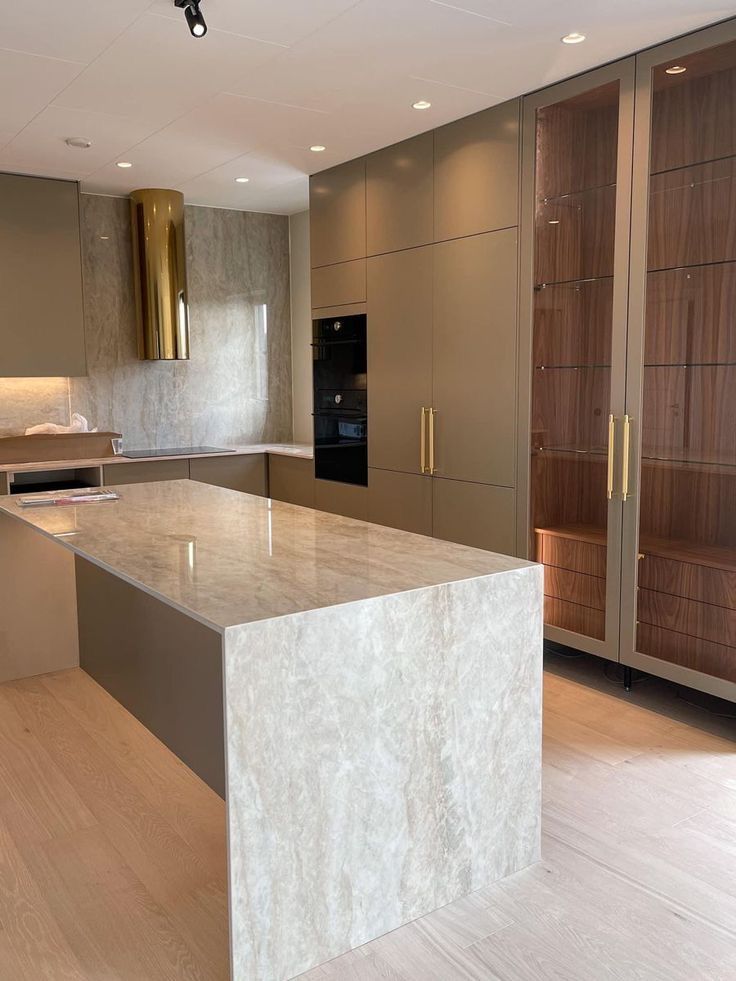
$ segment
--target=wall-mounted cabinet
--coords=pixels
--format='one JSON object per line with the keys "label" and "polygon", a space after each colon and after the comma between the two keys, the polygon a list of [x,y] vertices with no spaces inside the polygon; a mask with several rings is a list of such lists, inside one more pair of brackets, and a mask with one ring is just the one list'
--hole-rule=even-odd
{"label": "wall-mounted cabinet", "polygon": [[433,199],[434,177],[434,132],[429,132],[371,154],[366,160],[367,254],[374,255],[423,245],[434,241],[434,208]]}
{"label": "wall-mounted cabinet", "polygon": [[520,480],[528,489],[529,519],[520,532],[530,556],[544,563],[547,635],[554,640],[736,700],[736,376],[736,136],[732,108],[736,101],[736,24],[732,22],[660,47],[525,100],[524,255],[523,323],[530,326],[521,409],[530,433]]}
{"label": "wall-mounted cabinet", "polygon": [[0,173],[0,268],[2,272],[2,288],[0,292],[0,377],[77,376],[86,374],[78,184],[71,182]]}
{"label": "wall-mounted cabinet", "polygon": [[310,177],[310,244],[311,266],[315,267],[350,261],[366,257],[366,164],[364,158],[359,158]]}
{"label": "wall-mounted cabinet", "polygon": [[518,225],[519,202],[519,137],[521,100],[516,99],[464,118],[435,130],[434,182],[435,242]]}

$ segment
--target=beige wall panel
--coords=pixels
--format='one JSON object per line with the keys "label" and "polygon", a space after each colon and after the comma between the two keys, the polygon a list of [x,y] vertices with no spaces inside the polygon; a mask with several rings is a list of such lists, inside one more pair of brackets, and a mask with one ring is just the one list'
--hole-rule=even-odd
{"label": "beige wall panel", "polygon": [[103,467],[104,485],[128,484],[179,479],[188,479],[190,474],[188,459],[175,458],[149,462],[134,462],[122,464],[116,464]]}
{"label": "beige wall panel", "polygon": [[[0,593],[0,682],[71,668],[79,663],[74,556],[61,546],[6,515],[0,515],[0,568],[3,572]],[[60,508],[51,516],[60,533],[74,530],[74,517],[70,510]]]}
{"label": "beige wall panel", "polygon": [[433,481],[431,477],[369,468],[368,485],[368,521],[416,533],[432,536],[432,489]]}
{"label": "beige wall panel", "polygon": [[415,473],[420,473],[420,451],[421,407],[430,407],[432,395],[432,246],[369,258],[368,263],[368,379],[369,393],[368,460],[371,467]]}
{"label": "beige wall panel", "polygon": [[434,188],[435,214],[435,242],[476,233],[518,225],[519,181],[519,138],[520,100],[514,100],[454,122],[435,130],[435,165]]}
{"label": "beige wall panel", "polygon": [[190,479],[260,496],[268,496],[268,486],[267,462],[265,453],[241,456],[193,458],[189,462]]}
{"label": "beige wall panel", "polygon": [[0,291],[0,376],[65,376],[86,374],[78,186],[73,182],[0,174],[0,265],[3,287]]}
{"label": "beige wall panel", "polygon": [[359,158],[310,177],[310,226],[311,236],[310,243],[312,267],[348,261],[366,256],[366,214],[365,159]]}
{"label": "beige wall panel", "polygon": [[314,508],[315,490],[314,465],[313,460],[271,455],[269,459],[269,494],[271,498],[289,503]]}
{"label": "beige wall panel", "polygon": [[430,131],[367,156],[366,169],[367,248],[368,256],[432,243],[434,230],[433,173],[434,134]]}
{"label": "beige wall panel", "polygon": [[434,361],[432,406],[436,409],[435,424],[436,469],[437,475],[513,487],[515,478],[517,302],[517,229],[509,229],[434,246]]}
{"label": "beige wall panel", "polygon": [[364,520],[368,520],[368,491],[366,487],[324,480],[315,480],[315,509]]}
{"label": "beige wall panel", "polygon": [[366,259],[360,259],[312,269],[311,278],[311,302],[313,308],[326,308],[348,304],[363,303],[366,299]]}
{"label": "beige wall panel", "polygon": [[434,537],[505,554],[513,555],[515,551],[515,491],[509,488],[438,478],[433,479],[433,531]]}

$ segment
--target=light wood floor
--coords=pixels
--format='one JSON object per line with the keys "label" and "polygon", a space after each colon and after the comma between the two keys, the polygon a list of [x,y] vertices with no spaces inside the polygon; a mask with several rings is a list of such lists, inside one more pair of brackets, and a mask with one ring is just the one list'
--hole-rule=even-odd
{"label": "light wood floor", "polygon": [[[712,720],[709,733],[678,718],[702,718],[665,692],[660,698],[591,687],[589,678],[563,666],[569,677],[547,672],[545,687],[544,859],[538,865],[302,976],[301,981],[656,981],[735,981],[736,961],[736,722]],[[82,672],[74,671],[0,686],[0,981],[158,981],[162,979],[227,979],[224,804]]]}

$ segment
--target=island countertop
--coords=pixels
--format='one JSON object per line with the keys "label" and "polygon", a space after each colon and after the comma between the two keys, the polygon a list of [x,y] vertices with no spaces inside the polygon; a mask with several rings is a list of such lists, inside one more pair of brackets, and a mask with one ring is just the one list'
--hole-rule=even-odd
{"label": "island countertop", "polygon": [[519,569],[531,564],[524,561],[189,480],[119,486],[120,500],[110,503],[23,509],[15,497],[0,498],[0,510],[32,527],[81,556],[221,633],[233,626]]}

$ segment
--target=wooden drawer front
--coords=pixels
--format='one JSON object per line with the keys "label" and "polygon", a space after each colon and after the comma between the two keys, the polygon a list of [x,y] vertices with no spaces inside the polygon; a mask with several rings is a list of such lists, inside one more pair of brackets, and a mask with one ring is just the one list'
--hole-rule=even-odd
{"label": "wooden drawer front", "polygon": [[644,558],[639,562],[638,577],[639,586],[644,589],[655,590],[661,593],[672,594],[705,603],[736,609],[736,573],[702,565],[664,558],[646,553]]}
{"label": "wooden drawer front", "polygon": [[189,460],[178,458],[151,462],[142,462],[110,465],[103,468],[105,485],[127,484],[182,479],[189,479]]}
{"label": "wooden drawer front", "polygon": [[605,579],[606,575],[606,547],[574,538],[568,538],[537,532],[537,552],[538,560],[548,565],[570,570],[576,572]]}
{"label": "wooden drawer front", "polygon": [[645,623],[639,623],[637,630],[637,650],[641,653],[719,678],[736,682],[736,648],[683,634]]}
{"label": "wooden drawer front", "polygon": [[551,566],[545,566],[544,573],[544,583],[545,595],[599,610],[605,610],[606,600],[606,579],[582,574]]}
{"label": "wooden drawer front", "polygon": [[638,592],[638,618],[641,622],[723,645],[736,646],[736,611],[717,606],[640,588]]}
{"label": "wooden drawer front", "polygon": [[605,612],[600,610],[566,601],[545,595],[544,604],[544,619],[546,624],[555,626],[601,640],[605,640]]}

